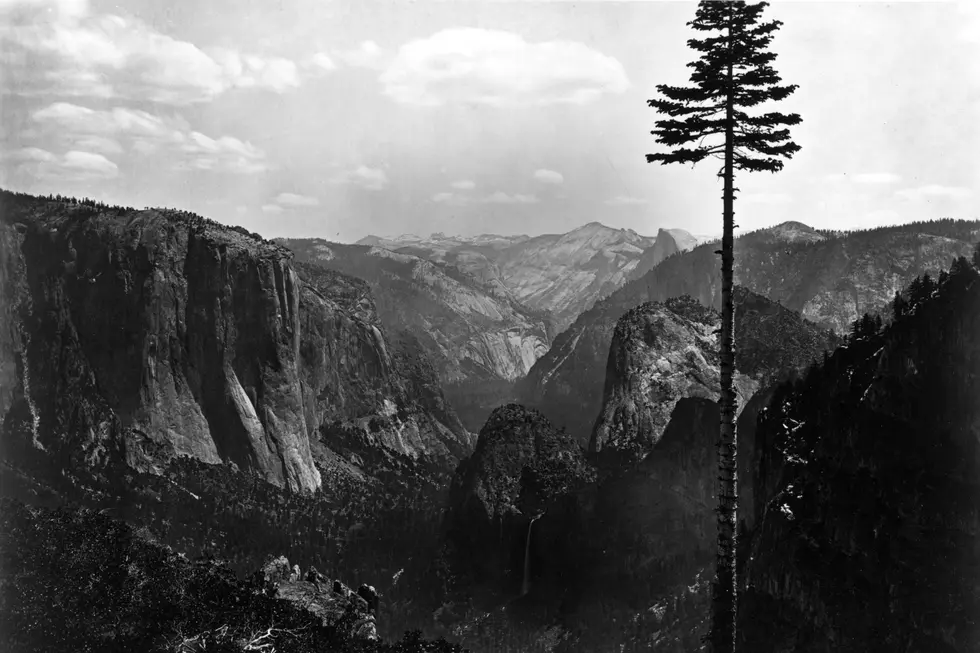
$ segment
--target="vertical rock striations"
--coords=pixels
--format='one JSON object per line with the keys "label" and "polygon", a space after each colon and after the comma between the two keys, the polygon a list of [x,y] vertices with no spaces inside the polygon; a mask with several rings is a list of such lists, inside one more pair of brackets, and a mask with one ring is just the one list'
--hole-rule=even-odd
{"label": "vertical rock striations", "polygon": [[[229,463],[297,492],[311,492],[322,484],[313,453],[329,393],[311,394],[311,380],[321,374],[320,367],[337,358],[365,368],[364,381],[369,386],[373,377],[399,377],[384,365],[355,362],[387,347],[383,333],[336,303],[318,311],[307,285],[299,278],[285,248],[183,212],[113,208],[4,193],[0,229],[0,288],[3,301],[0,329],[0,434],[7,455],[45,453],[48,460],[65,469],[77,465],[100,470],[119,461],[142,471],[158,471],[174,456],[191,456],[209,463]],[[365,416],[378,406],[352,401],[348,415]],[[422,453],[425,447],[409,437],[398,452]],[[349,397],[348,376],[333,377],[332,386]],[[330,332],[327,324],[352,323],[348,333]],[[402,395],[391,402],[391,411],[410,409]],[[308,334],[329,331],[328,339],[318,342]]]}

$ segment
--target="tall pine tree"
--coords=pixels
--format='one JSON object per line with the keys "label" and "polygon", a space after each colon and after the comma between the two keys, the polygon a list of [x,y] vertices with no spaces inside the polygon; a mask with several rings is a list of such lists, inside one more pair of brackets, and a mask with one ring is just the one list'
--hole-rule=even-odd
{"label": "tall pine tree", "polygon": [[733,387],[734,357],[733,256],[735,170],[779,172],[783,167],[783,158],[790,158],[801,148],[790,140],[788,127],[800,123],[800,115],[758,111],[759,106],[784,99],[796,90],[796,85],[780,85],[781,80],[771,65],[777,56],[767,49],[781,21],[759,22],[767,2],[715,1],[701,0],[690,28],[708,35],[687,42],[701,57],[687,65],[693,69],[689,87],[658,85],[660,97],[647,103],[668,117],[656,122],[655,140],[669,149],[667,153],[647,154],[647,162],[695,164],[711,156],[722,159],[723,205],[722,272],[722,323],[720,333],[721,375],[721,419],[718,452],[717,563],[712,592],[713,609],[709,642],[714,653],[734,652],[737,603],[736,576],[736,539],[737,473],[735,419],[737,398]]}

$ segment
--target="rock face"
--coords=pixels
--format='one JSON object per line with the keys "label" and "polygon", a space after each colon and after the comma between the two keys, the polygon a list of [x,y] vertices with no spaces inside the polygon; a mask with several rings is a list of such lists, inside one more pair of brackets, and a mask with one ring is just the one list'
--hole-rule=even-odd
{"label": "rock face", "polygon": [[[425,412],[401,394],[364,401],[349,391],[354,384],[385,386],[402,380],[377,321],[364,284],[346,279],[330,289],[301,280],[285,248],[187,213],[153,210],[144,211],[49,201],[4,192],[0,242],[3,303],[0,350],[2,440],[6,451],[43,455],[62,466],[102,467],[120,461],[140,471],[158,471],[174,456],[190,456],[209,463],[230,463],[297,492],[311,492],[322,484],[314,453],[323,423],[339,414],[364,421],[383,408],[385,416]],[[403,428],[391,426],[400,435],[382,443],[413,457],[448,450],[464,436],[459,424],[451,422],[429,441],[403,437]],[[347,292],[361,293],[360,313],[338,297]]]}
{"label": "rock face", "polygon": [[565,434],[554,429],[539,412],[514,404],[495,409],[480,433],[475,452],[460,464],[453,479],[450,492],[450,539],[466,560],[462,565],[474,575],[475,583],[488,582],[499,587],[509,587],[516,593],[524,579],[529,529],[533,520],[549,509],[552,503],[592,480],[595,474],[585,460],[582,449]]}
{"label": "rock face", "polygon": [[269,596],[292,603],[297,607],[316,616],[323,626],[335,626],[343,630],[351,639],[377,641],[378,637],[376,620],[377,604],[377,594],[370,586],[362,585],[356,593],[341,581],[328,579],[312,568],[305,576],[292,573],[287,557],[281,556],[268,562],[255,575],[255,579]]}
{"label": "rock face", "polygon": [[[609,440],[623,439],[652,444],[662,431],[674,402],[684,396],[715,397],[718,388],[717,345],[713,333],[721,321],[716,311],[704,308],[687,295],[677,293],[684,299],[671,298],[665,303],[643,304],[619,320],[611,319],[615,311],[600,313],[582,333],[567,332],[559,337],[546,359],[556,367],[551,370],[538,365],[521,387],[523,397],[536,399],[535,405],[582,442],[594,439],[598,450]],[[829,333],[801,319],[799,315],[743,288],[736,288],[736,366],[743,376],[738,380],[741,407],[753,393],[788,371],[804,367],[836,342]],[[642,424],[643,435],[632,432]]]}
{"label": "rock face", "polygon": [[749,506],[758,523],[747,543],[739,629],[745,651],[974,651],[980,647],[980,630],[974,617],[980,609],[980,553],[975,542],[980,526],[980,401],[980,274],[962,259],[940,283],[912,296],[902,315],[881,333],[862,333],[796,384],[781,386],[759,421],[757,439],[760,462],[755,478],[756,498]]}
{"label": "rock face", "polygon": [[630,274],[630,278],[640,278],[644,274],[668,257],[678,253],[685,249],[690,249],[690,247],[682,248],[669,230],[660,229],[657,235],[654,245],[644,251],[635,267]]}
{"label": "rock face", "polygon": [[[820,327],[846,332],[851,322],[867,311],[877,311],[917,275],[928,272],[934,276],[956,256],[967,255],[980,232],[980,222],[943,220],[864,232],[785,240],[785,229],[763,230],[738,238],[735,245],[735,282],[796,312]],[[707,306],[720,307],[720,270],[715,244],[707,244],[669,258],[583,313],[570,328],[555,337],[551,350],[537,362],[517,389],[518,400],[534,407],[584,441],[599,409],[606,357],[617,319],[630,309],[643,303],[688,294]],[[748,333],[736,327],[736,356],[743,344],[741,333]],[[758,339],[761,352],[766,341]]]}
{"label": "rock face", "polygon": [[582,311],[623,284],[639,265],[652,266],[677,249],[688,249],[698,242],[695,237],[680,229],[661,230],[655,238],[641,236],[630,230],[615,229],[593,222],[564,234],[551,234],[532,237],[481,236],[473,238],[449,237],[435,233],[428,239],[408,236],[388,240],[369,237],[361,241],[455,266],[528,306],[551,315],[557,330],[566,329]]}
{"label": "rock face", "polygon": [[[630,310],[617,323],[610,348],[602,409],[590,439],[590,451],[613,450],[642,457],[659,442],[679,400],[696,398],[716,402],[720,394],[719,357],[715,332],[720,324],[720,315],[688,297],[670,299],[663,303],[647,303]],[[737,372],[735,382],[740,411],[758,388],[758,382]]]}
{"label": "rock face", "polygon": [[389,332],[411,334],[435,365],[436,374],[451,402],[462,414],[469,429],[477,431],[491,408],[508,395],[513,381],[524,375],[550,345],[549,324],[545,316],[528,309],[510,295],[483,284],[454,268],[411,255],[355,245],[342,245],[316,240],[283,240],[283,244],[289,247],[302,262],[360,277],[368,281],[377,302],[380,319]]}

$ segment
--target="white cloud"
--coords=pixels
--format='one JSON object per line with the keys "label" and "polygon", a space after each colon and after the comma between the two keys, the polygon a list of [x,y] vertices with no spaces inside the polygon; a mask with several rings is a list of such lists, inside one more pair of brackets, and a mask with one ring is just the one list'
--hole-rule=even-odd
{"label": "white cloud", "polygon": [[181,105],[207,101],[222,93],[238,88],[283,92],[300,84],[299,67],[289,59],[273,56],[260,56],[219,48],[205,51],[193,44],[164,34],[135,18],[89,12],[86,2],[62,0],[3,0],[5,24],[0,33],[0,43],[5,54],[5,88],[13,94],[34,95],[54,91],[63,96],[116,97]]}
{"label": "white cloud", "polygon": [[111,138],[95,135],[88,135],[77,138],[74,142],[74,146],[78,149],[106,154],[121,154],[123,149],[119,142]]}
{"label": "white cloud", "polygon": [[101,154],[77,150],[71,150],[62,155],[57,155],[46,150],[34,147],[27,147],[13,152],[3,157],[14,163],[18,172],[38,180],[79,181],[88,181],[110,179],[117,177],[120,172],[116,164]]}
{"label": "white cloud", "polygon": [[434,194],[431,198],[433,202],[440,203],[445,203],[458,204],[463,203],[463,197],[450,192],[441,192]]}
{"label": "white cloud", "polygon": [[616,196],[618,197],[611,198],[604,201],[604,204],[611,206],[617,206],[640,205],[647,204],[649,200],[627,196]]}
{"label": "white cloud", "polygon": [[835,183],[850,182],[869,185],[882,185],[895,183],[901,180],[900,176],[896,174],[887,172],[871,172],[869,173],[857,173],[853,174],[843,173],[834,173],[825,175],[817,181],[821,181]]}
{"label": "white cloud", "polygon": [[527,204],[536,203],[540,200],[534,195],[518,194],[508,194],[501,191],[497,191],[491,195],[479,201],[486,203],[513,204]]}
{"label": "white cloud", "polygon": [[623,67],[619,61],[579,43],[567,41],[528,43],[519,35],[503,31],[472,28],[452,28],[440,31],[427,38],[410,41],[401,47],[392,63],[380,77],[386,94],[399,103],[434,107],[449,102],[484,104],[496,106],[535,105],[558,103],[582,104],[596,99],[606,93],[623,93],[630,85]]}
{"label": "white cloud", "polygon": [[331,71],[336,70],[337,66],[335,62],[326,53],[318,52],[311,57],[307,62],[308,66],[317,68],[323,71]]}
{"label": "white cloud", "polygon": [[467,180],[461,180],[450,183],[451,187],[458,190],[470,190],[474,189],[476,185],[473,181]]}
{"label": "white cloud", "polygon": [[771,205],[783,205],[792,202],[792,196],[784,193],[750,193],[739,196],[738,199],[742,201],[756,204]]}
{"label": "white cloud", "polygon": [[319,205],[319,199],[315,197],[307,196],[291,193],[280,193],[276,198],[275,202],[283,206],[296,207],[310,207]]}
{"label": "white cloud", "polygon": [[502,191],[498,191],[486,196],[478,197],[449,192],[442,192],[434,194],[431,198],[433,202],[437,203],[457,205],[470,204],[532,204],[541,201],[536,196],[525,194],[509,194]]}
{"label": "white cloud", "polygon": [[853,176],[853,181],[862,184],[887,184],[896,183],[902,179],[899,175],[892,173],[862,173]]}
{"label": "white cloud", "polygon": [[364,165],[360,165],[355,169],[342,174],[332,180],[335,183],[349,184],[359,186],[365,190],[378,191],[383,190],[389,183],[386,172],[380,168],[371,168]]}
{"label": "white cloud", "polygon": [[132,152],[145,156],[166,153],[178,157],[177,169],[208,170],[249,174],[268,169],[264,152],[249,143],[230,136],[214,138],[190,129],[186,121],[176,117],[162,118],[144,111],[119,107],[108,110],[96,110],[65,102],[56,102],[32,113],[32,120],[48,131],[48,137],[80,144],[88,141],[105,146],[100,151],[112,153],[111,144],[119,145],[118,139],[127,138]]}
{"label": "white cloud", "polygon": [[895,194],[904,199],[914,201],[927,201],[934,198],[955,199],[963,199],[972,196],[972,190],[962,187],[954,187],[932,184],[918,187],[898,190]]}
{"label": "white cloud", "polygon": [[334,52],[334,55],[349,66],[380,69],[384,67],[385,52],[378,44],[373,41],[368,40],[361,43],[357,48],[349,50],[339,50]]}
{"label": "white cloud", "polygon": [[275,204],[266,204],[261,206],[261,210],[265,213],[273,215],[277,215],[283,213],[283,208]]}
{"label": "white cloud", "polygon": [[544,169],[539,169],[534,172],[534,178],[543,183],[559,185],[563,183],[564,179],[563,175],[555,171]]}

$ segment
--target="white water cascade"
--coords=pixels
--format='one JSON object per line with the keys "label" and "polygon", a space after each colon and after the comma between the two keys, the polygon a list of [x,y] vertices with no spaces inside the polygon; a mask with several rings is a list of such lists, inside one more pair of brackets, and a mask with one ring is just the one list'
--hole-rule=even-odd
{"label": "white water cascade", "polygon": [[524,560],[523,579],[521,592],[521,596],[524,596],[528,594],[530,590],[530,574],[531,570],[530,557],[530,550],[533,525],[535,521],[541,517],[541,515],[537,515],[530,520],[526,540]]}
{"label": "white water cascade", "polygon": [[29,365],[28,358],[28,351],[30,347],[30,332],[25,333],[23,349],[21,357],[22,371],[22,383],[24,396],[31,416],[32,426],[32,443],[35,448],[40,450],[45,451],[45,447],[39,439],[39,429],[40,419],[38,411],[31,394]]}

